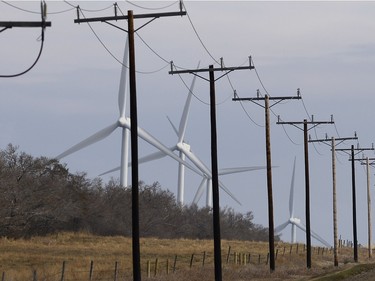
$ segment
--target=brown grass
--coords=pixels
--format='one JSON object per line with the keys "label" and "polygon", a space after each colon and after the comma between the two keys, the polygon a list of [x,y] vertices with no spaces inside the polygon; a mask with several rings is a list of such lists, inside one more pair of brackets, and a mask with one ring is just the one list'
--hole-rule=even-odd
{"label": "brown grass", "polygon": [[[44,237],[37,237],[27,240],[0,239],[0,272],[5,272],[5,280],[33,280],[33,271],[37,272],[38,280],[61,280],[62,263],[65,261],[65,280],[89,280],[90,262],[94,261],[93,274],[93,280],[114,280],[114,274],[115,262],[118,262],[118,280],[131,279],[132,263],[132,256],[131,239],[123,237],[99,237],[84,233],[61,233],[61,234]],[[222,240],[223,280],[298,280],[308,278],[336,270],[333,266],[333,256],[326,248],[324,254],[321,249],[314,248],[312,269],[306,270],[304,245],[298,245],[298,254],[296,245],[292,246],[284,243],[277,243],[276,272],[270,273],[267,263],[268,243],[243,241],[228,241]],[[209,240],[168,240],[147,238],[149,239],[141,239],[141,263],[143,279],[154,280],[200,280],[214,280],[213,259],[213,242]],[[340,251],[340,268],[344,268],[352,259],[352,249],[343,247]],[[360,249],[360,260],[366,261],[366,249]],[[172,273],[174,261],[177,255],[176,272]],[[147,278],[147,261],[150,265],[150,278]],[[245,265],[243,256],[250,254],[250,265],[247,258]],[[155,277],[155,268],[156,258],[158,264],[157,273]],[[230,246],[229,264],[227,262],[227,257]],[[203,253],[205,253],[205,264],[203,268]],[[192,268],[189,266],[194,253]],[[167,275],[167,263],[169,270],[169,275]],[[237,252],[237,260],[233,254]]]}

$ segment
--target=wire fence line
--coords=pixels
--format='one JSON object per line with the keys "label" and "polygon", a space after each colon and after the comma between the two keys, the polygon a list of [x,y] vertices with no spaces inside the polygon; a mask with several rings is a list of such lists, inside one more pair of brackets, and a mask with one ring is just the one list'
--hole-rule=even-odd
{"label": "wire fence line", "polygon": [[[105,263],[92,261],[85,265],[78,266],[72,261],[62,261],[62,263],[53,265],[47,263],[42,266],[34,266],[24,270],[15,268],[7,270],[6,268],[0,267],[1,277],[1,281],[20,280],[45,281],[64,281],[83,280],[92,281],[127,280],[132,277],[131,265],[123,261],[116,261],[112,263]],[[142,274],[147,278],[163,275],[168,275],[180,271],[187,271],[205,267],[213,267],[214,261],[214,253],[209,251],[200,252],[189,254],[158,257],[142,257]],[[239,249],[233,249],[230,245],[227,250],[222,250],[223,263],[223,267],[232,268],[237,268],[243,266],[259,267],[268,265],[269,259],[269,253],[261,252],[250,252]],[[280,244],[275,250],[276,261],[283,263],[287,261],[300,260],[305,253],[307,247],[303,244]],[[323,257],[330,259],[333,254],[332,248],[318,247],[312,247],[312,255]],[[343,241],[340,245],[340,247],[350,248],[350,241]]]}

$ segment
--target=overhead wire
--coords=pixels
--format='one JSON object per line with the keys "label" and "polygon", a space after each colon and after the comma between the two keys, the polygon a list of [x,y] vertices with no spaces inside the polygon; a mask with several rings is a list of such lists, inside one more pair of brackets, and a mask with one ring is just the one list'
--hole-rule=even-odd
{"label": "overhead wire", "polygon": [[[107,6],[103,8],[97,9],[86,9],[80,8],[81,11],[88,12],[99,12],[107,10],[112,8],[113,6],[113,4],[109,5],[111,6]],[[67,0],[63,0],[63,2],[64,2],[72,7],[77,8],[77,6],[73,4],[72,4],[68,1]]]}
{"label": "overhead wire", "polygon": [[[87,22],[87,24],[94,35],[103,47],[112,58],[116,60],[119,64],[123,65],[122,61],[116,57],[113,53],[106,45],[97,33],[89,22]],[[144,71],[136,70],[136,73],[143,74],[153,74],[159,72],[163,70],[169,66],[169,61],[168,64],[165,65],[158,69],[150,71]],[[82,9],[78,6],[79,7],[76,7],[80,12],[84,19],[85,18],[86,20],[85,14],[84,14]],[[128,66],[124,65],[124,67],[128,68]]]}
{"label": "overhead wire", "polygon": [[149,7],[145,7],[128,0],[124,1],[136,7],[146,10],[162,10],[170,7],[174,5],[180,1],[176,1],[170,4],[166,5],[162,7],[151,8]]}
{"label": "overhead wire", "polygon": [[[41,32],[40,39],[41,42],[38,54],[36,58],[32,64],[29,67],[22,71],[18,73],[12,74],[0,74],[0,78],[13,78],[21,76],[27,73],[32,69],[33,69],[39,60],[43,51],[45,36],[44,37],[45,30],[45,26],[42,24],[41,28]],[[40,13],[42,17],[42,22],[43,24],[44,22],[45,17],[43,9],[43,7],[42,10]]]}

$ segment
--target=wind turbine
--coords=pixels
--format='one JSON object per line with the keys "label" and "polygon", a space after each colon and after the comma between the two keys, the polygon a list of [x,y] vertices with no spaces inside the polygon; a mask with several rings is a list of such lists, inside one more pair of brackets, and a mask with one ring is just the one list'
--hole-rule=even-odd
{"label": "wind turbine", "polygon": [[[179,162],[178,175],[178,180],[177,201],[180,205],[184,205],[184,191],[185,165],[183,165],[187,157],[199,171],[194,171],[203,177],[202,181],[194,198],[193,203],[197,204],[206,188],[206,207],[212,207],[212,174],[210,169],[193,153],[189,144],[185,140],[185,136],[190,108],[196,77],[194,75],[187,97],[178,129],[174,125],[168,117],[167,117],[171,125],[177,136],[177,144],[169,149],[172,151],[178,150],[181,162]],[[219,170],[219,175],[231,174],[236,173],[263,169],[266,167],[257,166],[253,167],[229,168],[228,169]],[[139,159],[139,163],[142,163],[162,158],[167,155],[161,151],[159,151]],[[239,204],[241,204],[223,183],[219,181],[219,186],[234,200]],[[98,175],[100,176],[119,170],[120,166]]]}
{"label": "wind turbine", "polygon": [[[118,96],[119,114],[119,118],[115,123],[110,125],[87,138],[57,156],[56,159],[59,160],[65,157],[90,145],[102,140],[107,137],[118,128],[122,128],[121,156],[120,177],[120,183],[124,188],[127,184],[128,164],[128,151],[130,124],[131,126],[130,118],[125,116],[126,110],[126,93],[127,89],[126,84],[127,64],[128,54],[128,40],[126,40],[120,80]],[[186,164],[189,168],[194,169],[189,165],[188,165],[159,141],[143,129],[139,127],[137,129],[138,136],[155,147],[165,155],[167,155],[171,157],[182,164]]]}
{"label": "wind turbine", "polygon": [[[274,230],[276,234],[281,234],[279,233],[283,230],[290,224],[292,228],[291,231],[291,243],[296,243],[296,228],[298,228],[305,232],[306,232],[306,227],[303,223],[302,224],[300,219],[294,216],[294,188],[295,176],[296,160],[296,156],[294,160],[294,161],[292,177],[291,184],[289,200],[289,219],[284,223],[278,226]],[[331,247],[331,245],[320,236],[316,233],[313,231],[311,231],[311,236],[313,237],[327,247]]]}

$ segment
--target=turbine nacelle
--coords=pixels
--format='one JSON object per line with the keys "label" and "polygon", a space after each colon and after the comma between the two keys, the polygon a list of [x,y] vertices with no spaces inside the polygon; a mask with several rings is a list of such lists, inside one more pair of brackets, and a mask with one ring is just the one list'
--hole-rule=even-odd
{"label": "turbine nacelle", "polygon": [[130,122],[129,118],[124,117],[120,117],[118,121],[119,128],[120,127],[125,128],[127,124],[130,124]]}
{"label": "turbine nacelle", "polygon": [[184,142],[180,142],[177,144],[177,148],[182,151],[186,151],[190,152],[191,151],[190,149],[190,145]]}
{"label": "turbine nacelle", "polygon": [[289,221],[290,223],[295,224],[300,224],[301,222],[302,221],[298,218],[290,218]]}

